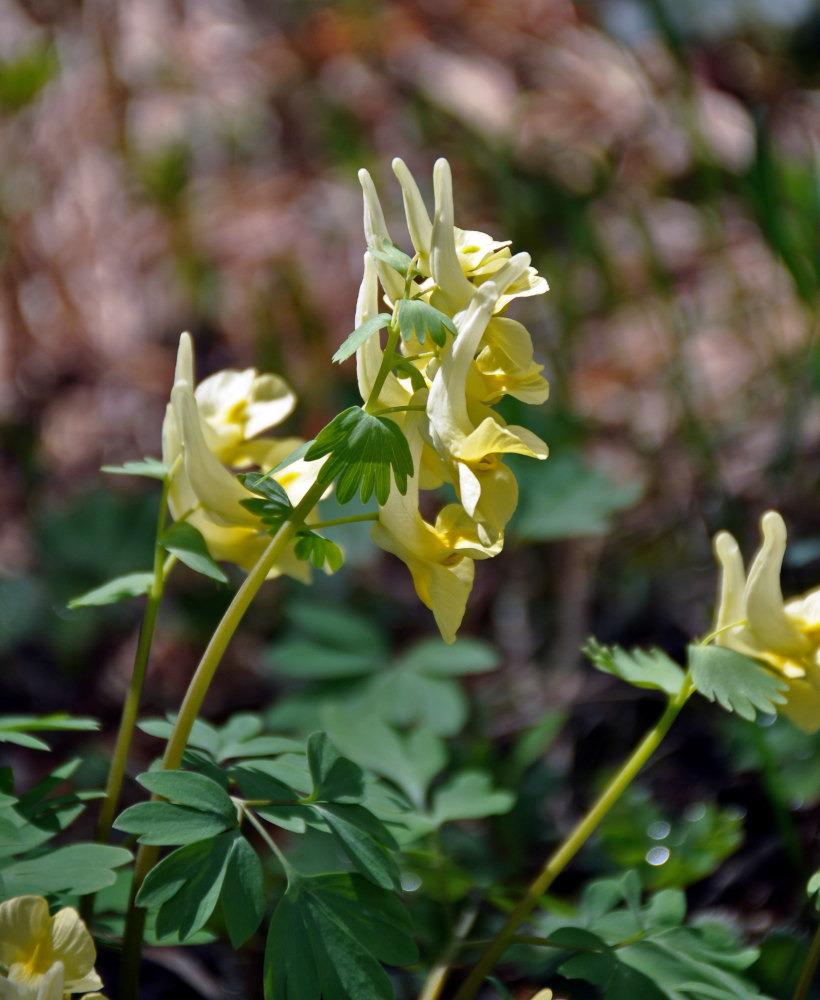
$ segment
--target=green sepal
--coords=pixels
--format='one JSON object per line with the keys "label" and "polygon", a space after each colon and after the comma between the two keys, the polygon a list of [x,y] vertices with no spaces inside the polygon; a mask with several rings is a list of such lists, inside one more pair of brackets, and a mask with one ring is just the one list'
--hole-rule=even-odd
{"label": "green sepal", "polygon": [[455,337],[458,331],[450,317],[421,299],[401,299],[398,305],[397,318],[401,335],[406,342],[414,338],[423,345],[428,334],[435,344],[442,348],[446,343],[448,332]]}
{"label": "green sepal", "polygon": [[388,500],[391,482],[390,469],[400,493],[405,495],[407,488],[407,477],[413,475],[413,462],[407,440],[397,424],[390,419],[369,414],[362,407],[354,406],[337,415],[319,434],[305,456],[308,461],[331,455],[318,472],[318,482],[325,486],[337,479],[336,493],[339,504],[350,502],[358,490],[362,502],[366,502],[375,491],[377,502],[382,505]]}
{"label": "green sepal", "polygon": [[649,650],[634,649],[629,653],[617,645],[610,647],[600,644],[594,637],[590,637],[583,648],[583,652],[597,669],[616,676],[637,687],[661,690],[669,696],[674,697],[680,692],[685,676],[681,667],[659,649],[654,648]]}
{"label": "green sepal", "polygon": [[159,539],[159,544],[191,569],[219,582],[228,583],[228,578],[210,554],[203,536],[193,525],[184,521],[172,523]]}
{"label": "green sepal", "polygon": [[696,689],[710,701],[717,701],[725,710],[736,713],[746,720],[753,721],[758,711],[768,714],[776,714],[778,705],[786,702],[787,681],[771,673],[749,658],[726,647],[711,645],[705,646],[693,644],[688,647],[688,662],[692,681]]}
{"label": "green sepal", "polygon": [[138,572],[115,577],[104,584],[70,600],[67,606],[72,609],[91,606],[101,606],[120,602],[136,596],[148,593],[155,577],[152,572]]}
{"label": "green sepal", "polygon": [[332,362],[341,363],[352,355],[375,333],[381,330],[391,322],[391,313],[381,313],[367,319],[350,334],[332,357]]}
{"label": "green sepal", "polygon": [[141,476],[161,480],[165,480],[170,472],[170,466],[157,459],[147,456],[141,460],[135,461],[128,461],[119,466],[103,465],[101,471],[112,474]]}

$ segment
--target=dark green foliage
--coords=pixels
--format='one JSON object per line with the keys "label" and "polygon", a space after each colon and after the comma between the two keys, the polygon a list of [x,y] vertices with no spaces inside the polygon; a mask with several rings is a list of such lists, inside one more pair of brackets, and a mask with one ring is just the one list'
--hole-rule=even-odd
{"label": "dark green foliage", "polygon": [[783,704],[786,700],[784,692],[788,690],[787,682],[768,671],[747,657],[730,649],[713,645],[705,646],[692,644],[688,649],[688,658],[692,681],[699,692],[711,701],[716,701],[727,711],[735,712],[743,718],[753,722],[758,711],[768,714],[776,714],[778,704]]}
{"label": "dark green foliage", "polygon": [[266,1000],[335,1000],[394,1000],[393,987],[379,962],[405,966],[414,961],[418,955],[411,937],[412,927],[408,914],[394,896],[357,875],[327,874],[311,877],[294,876],[277,908],[270,926],[265,957],[264,983]]}
{"label": "dark green foliage", "polygon": [[407,487],[407,477],[413,474],[413,463],[407,440],[396,423],[385,417],[373,416],[357,405],[343,411],[321,430],[305,456],[308,461],[330,455],[318,474],[318,482],[327,486],[338,478],[336,492],[338,501],[343,504],[358,494],[365,503],[374,492],[378,502],[383,505],[389,496],[391,485],[391,468],[398,492],[405,494]]}
{"label": "dark green foliage", "polygon": [[685,895],[677,890],[662,890],[641,903],[640,882],[634,872],[628,872],[624,877],[593,882],[584,891],[577,917],[570,921],[557,916],[542,920],[539,929],[557,951],[554,959],[557,970],[568,979],[583,979],[603,989],[606,1000],[632,1000],[636,997],[669,1000],[751,1000],[762,996],[756,986],[743,974],[758,956],[756,950],[744,947],[735,931],[725,924],[707,920],[685,925]]}
{"label": "dark green foliage", "polygon": [[0,61],[0,108],[8,112],[16,112],[31,103],[56,74],[59,68],[56,50],[51,46],[36,43],[23,50],[19,50],[9,58]]}
{"label": "dark green foliage", "polygon": [[157,771],[138,776],[140,782],[150,790],[175,800],[175,802],[144,802],[131,806],[122,812],[114,824],[116,828],[125,832],[139,834],[139,843],[159,845],[187,845],[237,827],[239,821],[236,809],[231,799],[218,783],[204,775],[185,771]]}

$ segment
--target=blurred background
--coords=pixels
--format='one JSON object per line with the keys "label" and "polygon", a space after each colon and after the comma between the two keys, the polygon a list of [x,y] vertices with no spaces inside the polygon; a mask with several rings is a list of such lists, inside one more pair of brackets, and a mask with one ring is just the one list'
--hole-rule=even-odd
{"label": "blurred background", "polygon": [[[547,826],[519,845],[525,856],[577,811],[602,765],[627,748],[658,707],[582,665],[579,647],[592,631],[603,641],[660,645],[674,656],[710,623],[716,583],[709,538],[719,527],[733,530],[749,556],[757,545],[757,519],[770,506],[782,510],[794,542],[784,580],[791,594],[820,583],[820,349],[817,338],[820,265],[820,13],[812,0],[396,0],[7,0],[0,7],[0,703],[6,711],[74,711],[97,716],[113,731],[133,658],[140,602],[68,612],[65,601],[116,574],[149,567],[158,491],[150,481],[103,475],[99,466],[158,453],[179,331],[193,331],[200,378],[220,368],[254,366],[286,375],[301,403],[284,430],[309,437],[356,396],[353,363],[332,367],[329,357],[351,329],[364,247],[357,168],[373,173],[396,243],[408,245],[391,157],[404,157],[431,202],[431,164],[442,155],[453,164],[457,225],[485,231],[529,253],[552,287],[547,297],[520,300],[511,314],[528,325],[553,391],[541,413],[504,412],[541,433],[552,447],[547,463],[515,462],[523,499],[503,556],[481,565],[463,631],[493,643],[501,668],[474,681],[474,735],[487,758],[551,718],[531,760],[555,738],[560,752],[543,780],[556,796],[538,815]],[[758,936],[801,903],[801,886],[766,876],[785,857],[797,876],[816,858],[820,766],[815,743],[778,724],[755,732],[703,704],[678,731],[679,760],[660,775],[660,806],[680,810],[707,796],[730,855],[747,838],[731,873],[701,887],[697,903],[730,906]],[[341,535],[349,565],[311,590],[285,580],[268,586],[236,639],[206,709],[217,720],[299,686],[280,643],[305,631],[305,601],[351,606],[381,621],[387,649],[435,632],[403,566],[369,545],[366,531]],[[177,705],[205,638],[232,591],[180,568],[169,591],[148,681],[147,713],[159,714]],[[89,782],[103,773],[107,737],[89,742]],[[634,824],[590,865],[636,839]],[[18,750],[15,766],[36,773],[41,760]],[[269,717],[296,727],[297,710]]]}

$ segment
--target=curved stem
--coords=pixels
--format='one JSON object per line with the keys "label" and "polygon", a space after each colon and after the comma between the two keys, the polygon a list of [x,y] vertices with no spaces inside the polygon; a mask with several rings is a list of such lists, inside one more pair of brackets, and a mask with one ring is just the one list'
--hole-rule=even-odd
{"label": "curved stem", "polygon": [[[193,726],[215,673],[229,642],[252,600],[294,534],[321,497],[326,487],[315,482],[280,528],[238,590],[214,632],[189,685],[163,756],[162,769],[175,769],[179,767]],[[159,848],[152,845],[143,845],[138,849],[123,944],[120,1000],[136,1000],[146,911],[135,904],[136,895],[146,876],[157,861]]]}
{"label": "curved stem", "polygon": [[455,1000],[472,1000],[486,978],[512,941],[518,929],[556,878],[576,854],[638,773],[661,742],[694,689],[688,673],[679,693],[670,699],[664,712],[656,724],[652,727],[591,808],[548,859],[520,902],[462,984],[455,996]]}
{"label": "curved stem", "polygon": [[820,960],[820,926],[818,926],[811,944],[796,987],[793,996],[792,1000],[805,1000],[810,986]]}

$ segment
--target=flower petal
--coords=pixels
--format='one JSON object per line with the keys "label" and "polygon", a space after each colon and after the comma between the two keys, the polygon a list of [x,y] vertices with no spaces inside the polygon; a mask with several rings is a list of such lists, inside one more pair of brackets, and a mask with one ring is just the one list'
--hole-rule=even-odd
{"label": "flower petal", "polygon": [[392,162],[392,167],[402,189],[406,218],[409,234],[415,250],[426,265],[429,258],[432,239],[433,226],[418,187],[411,173],[404,162],[399,158],[395,158]]}
{"label": "flower petal", "polygon": [[[51,937],[54,956],[62,962],[65,968],[65,978],[67,985],[82,979],[92,972],[96,956],[96,951],[92,937],[76,910],[70,907],[64,907],[54,916],[51,926]],[[101,984],[95,975],[94,989]]]}
{"label": "flower petal", "polygon": [[[358,174],[364,197],[364,230],[368,247],[381,248],[385,240],[392,243],[378,196],[372,179],[367,170],[361,169]],[[404,288],[404,280],[393,268],[377,259],[376,266],[381,283],[390,300],[396,300],[402,296]]]}
{"label": "flower petal", "polygon": [[48,942],[51,919],[48,904],[44,897],[35,895],[23,895],[0,903],[0,963],[8,968],[13,964],[19,962],[25,963],[31,956],[38,944]]}

